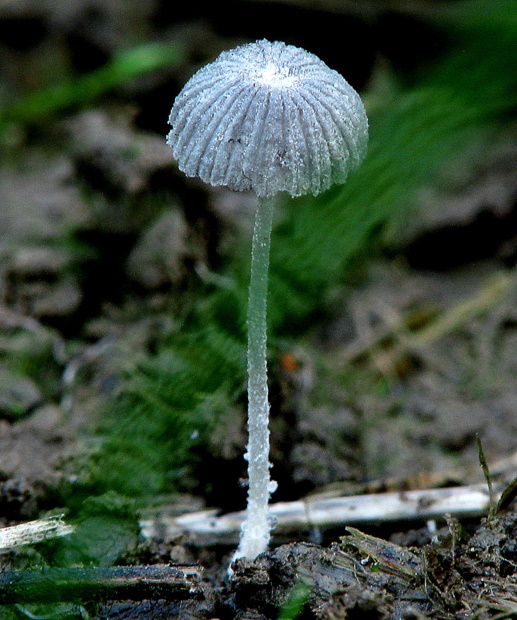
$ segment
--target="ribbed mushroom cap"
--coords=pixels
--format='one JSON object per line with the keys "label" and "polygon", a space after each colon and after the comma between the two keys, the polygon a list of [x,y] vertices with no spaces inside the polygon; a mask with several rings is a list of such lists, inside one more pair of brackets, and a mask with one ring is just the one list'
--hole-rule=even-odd
{"label": "ribbed mushroom cap", "polygon": [[299,48],[279,42],[262,40],[221,53],[215,61],[199,70],[187,83],[174,102],[169,121],[172,128],[167,139],[180,168],[187,176],[198,177],[212,186],[226,186],[235,191],[253,190],[262,198],[284,190],[294,196],[311,193],[315,195],[335,184],[344,182],[349,171],[359,165],[365,155],[368,133],[368,121],[360,97],[339,73],[331,69],[316,56]]}

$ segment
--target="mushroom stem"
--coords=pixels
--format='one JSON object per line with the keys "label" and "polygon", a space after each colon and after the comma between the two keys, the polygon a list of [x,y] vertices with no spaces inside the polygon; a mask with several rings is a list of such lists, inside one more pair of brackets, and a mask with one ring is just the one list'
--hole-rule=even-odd
{"label": "mushroom stem", "polygon": [[274,207],[274,198],[259,198],[256,212],[252,244],[251,269],[248,303],[248,437],[247,454],[249,487],[246,518],[242,528],[241,540],[236,556],[252,560],[267,549],[270,536],[270,522],[268,516],[269,497],[274,485],[270,480],[269,447],[269,412],[267,370],[267,297],[270,244]]}

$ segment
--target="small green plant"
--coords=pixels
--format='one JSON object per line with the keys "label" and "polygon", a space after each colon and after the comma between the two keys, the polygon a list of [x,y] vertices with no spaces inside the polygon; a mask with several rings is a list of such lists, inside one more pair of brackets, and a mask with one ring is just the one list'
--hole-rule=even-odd
{"label": "small green plant", "polygon": [[278,620],[294,620],[299,617],[302,612],[305,605],[308,601],[311,593],[311,587],[305,582],[301,580],[296,582],[288,596],[287,600],[280,609],[278,616]]}

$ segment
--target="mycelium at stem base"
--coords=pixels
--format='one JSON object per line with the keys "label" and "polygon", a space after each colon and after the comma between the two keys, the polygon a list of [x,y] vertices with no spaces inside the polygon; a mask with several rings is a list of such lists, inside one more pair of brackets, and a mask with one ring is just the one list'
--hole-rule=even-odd
{"label": "mycelium at stem base", "polygon": [[274,198],[259,198],[255,219],[252,243],[251,266],[248,306],[248,441],[246,456],[248,463],[248,479],[249,483],[247,511],[239,547],[233,559],[243,557],[252,560],[266,550],[269,542],[271,525],[268,514],[269,495],[276,487],[276,483],[270,480],[269,447],[269,411],[267,369],[267,295],[271,232],[274,212]]}

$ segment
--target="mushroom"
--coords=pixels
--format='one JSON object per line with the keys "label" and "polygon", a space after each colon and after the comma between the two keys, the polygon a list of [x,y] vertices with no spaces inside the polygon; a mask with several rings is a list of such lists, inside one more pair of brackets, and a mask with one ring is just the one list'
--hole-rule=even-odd
{"label": "mushroom", "polygon": [[258,198],[253,235],[248,309],[248,442],[246,455],[249,480],[247,512],[235,558],[242,557],[252,560],[267,549],[272,525],[268,516],[269,497],[277,485],[270,479],[269,446],[269,410],[267,376],[267,325],[266,314],[269,255],[275,196],[284,190],[293,196],[320,193],[334,184],[344,182],[350,170],[358,167],[365,155],[368,136],[368,120],[360,97],[341,75],[331,69],[316,56],[304,50],[284,43],[261,40],[221,53],[216,60],[200,69],[186,84],[174,102],[169,121],[172,127],[167,139],[180,169],[189,177],[198,177],[212,186],[225,186],[236,191],[254,190]]}

